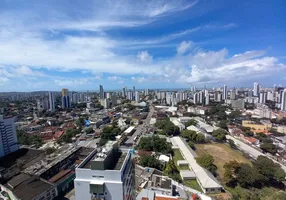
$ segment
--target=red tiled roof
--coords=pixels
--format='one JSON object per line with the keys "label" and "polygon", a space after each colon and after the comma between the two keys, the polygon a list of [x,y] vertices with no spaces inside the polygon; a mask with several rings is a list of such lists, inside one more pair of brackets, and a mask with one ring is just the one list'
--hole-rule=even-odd
{"label": "red tiled roof", "polygon": [[59,139],[64,133],[64,131],[59,131],[55,133],[54,137],[57,139]]}
{"label": "red tiled roof", "polygon": [[244,137],[245,139],[251,143],[254,143],[258,140],[252,137]]}

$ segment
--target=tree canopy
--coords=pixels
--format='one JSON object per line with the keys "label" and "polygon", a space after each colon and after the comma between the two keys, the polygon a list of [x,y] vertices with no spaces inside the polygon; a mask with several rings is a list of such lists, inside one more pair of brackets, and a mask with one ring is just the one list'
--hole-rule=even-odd
{"label": "tree canopy", "polygon": [[191,125],[196,126],[197,125],[197,121],[194,119],[192,119],[187,122],[185,124],[186,127],[191,126]]}
{"label": "tree canopy", "polygon": [[228,186],[232,187],[236,187],[238,185],[245,188],[249,188],[253,187],[256,188],[260,188],[263,186],[274,186],[278,183],[284,180],[286,175],[284,171],[279,164],[275,163],[270,159],[264,156],[258,156],[257,160],[253,162],[253,166],[243,163],[238,163],[237,161],[233,161],[229,162],[224,165],[225,171],[224,176],[224,180]]}
{"label": "tree canopy", "polygon": [[140,150],[153,151],[162,153],[166,154],[171,152],[172,151],[171,144],[167,142],[168,141],[164,138],[159,138],[161,137],[154,135],[156,136],[148,137],[142,137],[138,145],[138,147]]}
{"label": "tree canopy", "polygon": [[165,176],[167,176],[177,181],[181,182],[181,179],[179,171],[177,167],[174,162],[174,160],[169,160],[169,162],[167,163],[165,168],[163,172]]}
{"label": "tree canopy", "polygon": [[185,138],[186,139],[188,140],[186,141],[192,141],[198,143],[204,143],[205,141],[205,137],[202,133],[198,133],[198,134],[194,131],[186,129],[181,132],[181,136]]}
{"label": "tree canopy", "polygon": [[213,131],[212,136],[216,139],[214,140],[221,141],[225,141],[226,139],[227,132],[223,129],[219,128],[219,129]]}
{"label": "tree canopy", "polygon": [[165,120],[160,120],[155,123],[155,126],[160,129],[161,129],[163,134],[170,136],[175,136],[180,134],[180,130],[179,127],[175,126],[169,119],[163,119]]}
{"label": "tree canopy", "polygon": [[208,154],[204,154],[196,158],[197,163],[201,166],[208,170],[214,175],[216,175],[216,173],[217,167],[213,164],[214,160],[212,155]]}
{"label": "tree canopy", "polygon": [[43,145],[43,141],[40,136],[34,135],[30,135],[26,134],[23,130],[17,130],[17,135],[19,144],[26,145],[33,145],[37,148],[38,148]]}
{"label": "tree canopy", "polygon": [[143,166],[144,167],[157,168],[155,169],[162,170],[163,168],[163,166],[160,161],[155,158],[154,156],[142,156],[140,159],[140,160],[139,164]]}

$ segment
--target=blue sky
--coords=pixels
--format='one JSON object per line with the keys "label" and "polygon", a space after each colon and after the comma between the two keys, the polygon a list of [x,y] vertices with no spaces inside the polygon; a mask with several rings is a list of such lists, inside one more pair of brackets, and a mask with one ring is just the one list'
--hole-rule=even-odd
{"label": "blue sky", "polygon": [[142,88],[189,88],[193,85],[215,87],[225,84],[238,87],[252,86],[254,81],[258,81],[262,86],[267,87],[277,84],[284,84],[286,79],[286,22],[286,2],[282,0],[245,0],[241,1],[217,0],[87,0],[48,0],[2,0],[0,4],[0,91],[16,91],[59,90],[64,87],[73,90],[97,90],[101,83],[105,89],[119,89],[124,86]]}

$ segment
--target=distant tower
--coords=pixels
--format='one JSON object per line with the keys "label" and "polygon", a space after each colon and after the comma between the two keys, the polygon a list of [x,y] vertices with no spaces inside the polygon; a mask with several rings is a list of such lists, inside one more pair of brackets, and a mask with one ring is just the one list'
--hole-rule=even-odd
{"label": "distant tower", "polygon": [[51,92],[49,92],[49,110],[54,111],[55,109],[55,105],[54,94]]}
{"label": "distant tower", "polygon": [[122,90],[122,97],[125,98],[126,98],[126,87],[123,87]]}
{"label": "distant tower", "polygon": [[259,97],[260,86],[259,85],[257,82],[254,82],[253,94],[255,97]]}
{"label": "distant tower", "polygon": [[136,91],[135,94],[135,101],[138,103],[140,100],[140,95],[138,91]]}
{"label": "distant tower", "polygon": [[99,97],[100,99],[104,99],[104,90],[102,85],[100,85],[99,88]]}
{"label": "distant tower", "polygon": [[227,86],[225,84],[223,87],[223,100],[226,100],[227,98],[227,92],[228,94],[227,90]]}
{"label": "distant tower", "polygon": [[281,107],[281,111],[286,111],[286,90],[285,88],[282,94]]}
{"label": "distant tower", "polygon": [[63,109],[70,108],[71,108],[70,96],[68,94],[68,89],[62,89],[62,107]]}

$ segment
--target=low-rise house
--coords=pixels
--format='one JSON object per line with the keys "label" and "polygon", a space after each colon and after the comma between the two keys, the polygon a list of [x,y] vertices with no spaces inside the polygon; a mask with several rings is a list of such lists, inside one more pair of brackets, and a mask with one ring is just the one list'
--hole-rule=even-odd
{"label": "low-rise house", "polygon": [[259,144],[259,140],[255,139],[257,138],[249,137],[243,137],[243,140],[247,143],[254,145],[258,145]]}

